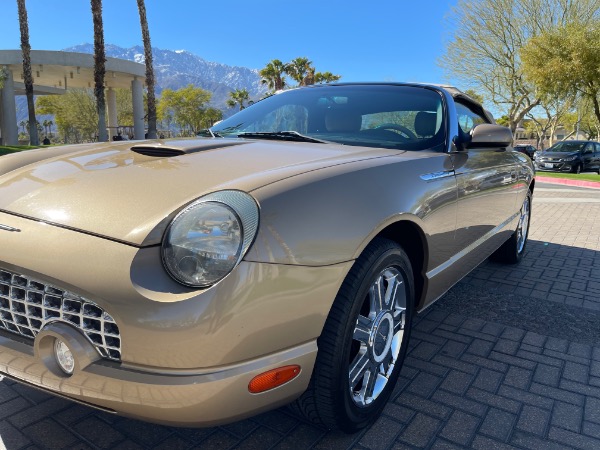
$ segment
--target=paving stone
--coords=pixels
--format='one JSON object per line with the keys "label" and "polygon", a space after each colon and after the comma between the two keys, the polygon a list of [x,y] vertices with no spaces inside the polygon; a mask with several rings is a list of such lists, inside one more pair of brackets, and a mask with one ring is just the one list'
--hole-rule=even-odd
{"label": "paving stone", "polygon": [[523,343],[536,346],[541,347],[543,346],[547,338],[548,337],[532,332],[527,332],[522,341]]}
{"label": "paving stone", "polygon": [[532,376],[532,371],[513,366],[509,368],[509,369],[505,376],[504,380],[504,384],[525,390],[527,389],[530,383]]}
{"label": "paving stone", "polygon": [[479,367],[499,372],[506,372],[510,366],[505,363],[491,360],[486,358],[468,353],[462,355],[461,360],[468,363],[473,364]]}
{"label": "paving stone", "polygon": [[568,351],[568,347],[569,343],[568,341],[564,339],[560,339],[552,337],[549,337],[546,342],[545,344],[545,348],[551,350],[559,352],[565,353]]}
{"label": "paving stone", "polygon": [[450,357],[459,358],[464,352],[467,347],[467,345],[463,343],[454,341],[447,341],[444,345],[440,351],[440,354]]}
{"label": "paving stone", "polygon": [[[235,447],[238,450],[260,450],[271,447],[277,443],[278,441],[282,439],[282,435],[264,426],[258,426],[254,431]],[[327,448],[326,442],[325,444],[322,448]],[[327,440],[326,436],[323,440]],[[336,443],[339,439],[335,439]],[[334,436],[337,438],[340,436]]]}
{"label": "paving stone", "polygon": [[31,440],[18,429],[14,427],[6,421],[0,421],[0,431],[1,443],[3,444],[5,449],[19,449],[31,443]]}
{"label": "paving stone", "polygon": [[571,342],[568,351],[569,355],[576,356],[588,359],[591,359],[592,353],[592,346],[575,342]]}
{"label": "paving stone", "polygon": [[22,430],[25,436],[42,448],[49,448],[54,449],[71,448],[77,444],[78,438],[66,428],[60,426],[55,422],[48,418],[46,418],[33,424],[25,427]]}
{"label": "paving stone", "polygon": [[428,398],[437,388],[443,380],[442,378],[429,374],[421,372],[415,378],[409,385],[406,390],[407,391]]}
{"label": "paving stone", "polygon": [[550,412],[546,410],[534,406],[524,405],[521,412],[516,426],[518,429],[540,436],[545,436],[547,426],[551,416]]}
{"label": "paving stone", "polygon": [[522,390],[514,388],[511,386],[502,385],[498,391],[498,395],[509,398],[528,405],[535,406],[546,409],[551,409],[555,402],[551,399],[542,395],[533,394]]}
{"label": "paving stone", "polygon": [[530,360],[501,353],[493,352],[489,355],[491,359],[511,365],[531,370],[535,369],[536,363]]}
{"label": "paving stone", "polygon": [[387,448],[393,443],[400,431],[401,427],[399,427],[397,423],[385,417],[380,419],[367,431],[359,442],[359,444],[366,448],[375,449]]}
{"label": "paving stone", "polygon": [[441,388],[457,394],[464,394],[474,380],[474,375],[455,370],[452,370],[445,378],[440,386]]}
{"label": "paving stone", "polygon": [[475,436],[475,433],[482,419],[459,411],[455,411],[450,418],[441,432],[440,436],[450,441],[463,446],[467,446]]}
{"label": "paving stone", "polygon": [[438,431],[441,426],[442,422],[438,420],[420,413],[419,412],[400,436],[399,439],[411,445],[419,447],[425,447],[433,440]]}
{"label": "paving stone", "polygon": [[591,397],[585,398],[585,404],[584,417],[586,421],[594,422],[595,423],[600,424],[600,400]]}
{"label": "paving stone", "polygon": [[486,369],[481,369],[478,374],[472,385],[473,387],[487,391],[492,393],[496,393],[501,382],[503,378],[503,374],[502,373]]}
{"label": "paving stone", "polygon": [[426,342],[420,342],[410,353],[411,357],[420,359],[428,361],[435,355],[439,352],[440,346],[436,345]]}
{"label": "paving stone", "polygon": [[552,425],[558,427],[567,429],[575,432],[579,432],[582,425],[583,415],[583,408],[570,404],[556,401],[552,413]]}
{"label": "paving stone", "polygon": [[164,426],[128,419],[117,422],[116,429],[129,438],[143,446],[153,446],[158,444],[169,436],[173,432],[171,428]]}
{"label": "paving stone", "polygon": [[503,353],[511,355],[515,355],[519,348],[521,342],[503,339],[499,339],[496,343],[493,350],[496,352]]}
{"label": "paving stone", "polygon": [[72,429],[88,441],[101,448],[110,448],[115,444],[125,439],[125,435],[115,429],[110,425],[93,416],[83,420],[72,426]]}
{"label": "paving stone", "polygon": [[467,397],[469,398],[488,405],[514,413],[517,413],[521,407],[520,402],[485,391],[476,388],[472,388],[467,391]]}
{"label": "paving stone", "polygon": [[236,444],[238,443],[238,440],[229,434],[219,429],[211,434],[201,443],[201,447],[203,448],[219,450],[232,448]]}
{"label": "paving stone", "polygon": [[409,393],[405,393],[397,398],[394,402],[395,403],[408,409],[428,414],[441,419],[445,419],[450,416],[452,409],[436,401],[429,400],[413,395]]}
{"label": "paving stone", "polygon": [[551,386],[556,387],[558,386],[561,375],[561,369],[557,367],[545,365],[546,364],[538,364],[535,370],[533,377],[534,382]]}
{"label": "paving stone", "polygon": [[431,399],[435,402],[440,402],[447,406],[458,409],[482,417],[487,413],[487,406],[479,402],[471,400],[470,399],[440,390],[438,390],[433,395]]}
{"label": "paving stone", "polygon": [[490,408],[479,430],[480,433],[493,437],[501,441],[506,442],[511,434],[517,418],[516,414],[509,413],[496,408]]}
{"label": "paving stone", "polygon": [[588,383],[589,379],[589,366],[575,363],[570,361],[566,361],[563,373],[563,377],[568,380],[575,381],[581,383]]}
{"label": "paving stone", "polygon": [[513,434],[510,443],[513,444],[519,448],[523,448],[535,450],[539,449],[550,450],[565,450],[565,445],[549,441],[530,434],[521,432],[517,430]]}
{"label": "paving stone", "polygon": [[555,427],[551,427],[547,437],[562,444],[567,445],[581,449],[597,450],[600,446],[600,439],[597,439],[589,437],[560,428]]}
{"label": "paving stone", "polygon": [[428,373],[441,377],[445,377],[450,370],[449,368],[433,363],[429,361],[424,361],[419,359],[413,358],[408,358],[405,364],[402,369],[402,374],[404,373],[405,367],[410,367],[416,369],[417,371],[416,375],[418,371],[422,371]]}
{"label": "paving stone", "polygon": [[[542,385],[537,383],[533,383],[530,387],[530,392],[544,396],[550,398],[579,406],[583,406],[585,398],[585,396],[578,393],[572,392],[562,389],[554,388],[550,386]],[[562,384],[564,380],[560,382]]]}
{"label": "paving stone", "polygon": [[586,435],[598,439],[600,439],[600,425],[590,422],[583,422],[582,432]]}
{"label": "paving stone", "polygon": [[524,330],[512,327],[506,327],[501,335],[501,338],[516,341],[521,341],[525,335],[526,332]]}

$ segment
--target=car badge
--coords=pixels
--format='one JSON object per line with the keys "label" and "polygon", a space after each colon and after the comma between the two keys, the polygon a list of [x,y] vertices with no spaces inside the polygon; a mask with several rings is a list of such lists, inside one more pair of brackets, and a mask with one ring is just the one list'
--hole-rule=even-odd
{"label": "car badge", "polygon": [[0,225],[0,230],[2,230],[12,232],[20,232],[21,230],[16,228],[1,224]]}

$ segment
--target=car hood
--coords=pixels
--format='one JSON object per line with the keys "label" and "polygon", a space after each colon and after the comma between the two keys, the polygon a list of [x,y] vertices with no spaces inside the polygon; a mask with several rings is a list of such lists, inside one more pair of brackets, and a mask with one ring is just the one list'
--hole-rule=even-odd
{"label": "car hood", "polygon": [[248,191],[305,172],[359,160],[399,154],[394,150],[323,144],[315,144],[235,139],[196,139],[171,142],[144,141],[145,148],[132,152],[132,143],[98,144],[91,147],[78,146],[57,148],[58,156],[49,150],[26,152],[21,155],[8,155],[0,158],[0,201],[1,211],[79,230],[139,246],[154,245],[160,242],[165,227],[180,208],[203,195],[222,189],[237,189]]}
{"label": "car hood", "polygon": [[538,155],[539,157],[544,158],[552,158],[554,159],[559,158],[557,159],[575,156],[577,156],[580,154],[577,152],[551,152],[547,151]]}

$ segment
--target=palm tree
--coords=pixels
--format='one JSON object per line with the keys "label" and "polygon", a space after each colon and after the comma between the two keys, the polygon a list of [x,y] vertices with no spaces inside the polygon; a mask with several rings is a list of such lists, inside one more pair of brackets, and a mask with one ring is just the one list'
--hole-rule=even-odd
{"label": "palm tree", "polygon": [[286,73],[286,64],[276,58],[267,64],[263,69],[258,72],[261,77],[261,83],[266,84],[271,92],[275,92],[284,89],[286,83],[284,74]]}
{"label": "palm tree", "polygon": [[31,66],[30,53],[31,49],[29,41],[28,19],[25,0],[17,0],[19,21],[21,38],[21,46],[23,61],[23,67],[24,81],[27,100],[29,120],[29,127],[30,145],[39,145],[39,141],[36,124],[35,107],[33,96],[33,79],[31,71]]}
{"label": "palm tree", "polygon": [[105,68],[105,62],[106,62],[104,41],[102,15],[102,0],[91,0],[91,7],[93,19],[94,35],[94,92],[96,99],[96,107],[98,114],[98,140],[102,142],[108,141],[108,137],[106,127],[106,112],[104,88]]}
{"label": "palm tree", "polygon": [[157,137],[156,128],[156,115],[155,84],[153,66],[153,60],[150,36],[149,31],[144,0],[137,0],[140,19],[140,23],[144,48],[145,57],[147,93],[148,123],[148,138],[153,139]]}
{"label": "palm tree", "polygon": [[315,83],[319,84],[328,83],[334,82],[339,80],[341,77],[341,75],[335,75],[328,71],[326,72],[317,72],[315,75]]}
{"label": "palm tree", "polygon": [[311,72],[314,80],[314,68],[312,65],[312,61],[305,57],[298,57],[293,60],[288,64],[286,66],[285,72],[301,86],[305,85],[306,81],[311,81],[306,77],[310,78]]}
{"label": "palm tree", "polygon": [[227,107],[234,107],[239,104],[239,109],[240,111],[245,108],[244,102],[247,102],[249,99],[249,92],[245,89],[237,89],[229,93],[230,98],[226,101]]}
{"label": "palm tree", "polygon": [[48,120],[48,127],[50,136],[52,136],[52,127],[54,124],[52,120]]}
{"label": "palm tree", "polygon": [[28,128],[28,121],[23,120],[19,122],[19,126],[22,127],[22,133],[25,134],[25,130],[27,126]]}

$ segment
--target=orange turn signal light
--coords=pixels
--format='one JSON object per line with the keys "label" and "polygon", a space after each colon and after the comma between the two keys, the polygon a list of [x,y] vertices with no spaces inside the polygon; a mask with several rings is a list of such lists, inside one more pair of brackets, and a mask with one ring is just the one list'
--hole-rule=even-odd
{"label": "orange turn signal light", "polygon": [[301,367],[298,365],[289,365],[274,369],[273,369],[258,375],[251,380],[248,386],[249,392],[254,394],[264,392],[273,389],[286,383],[297,377],[301,371]]}

